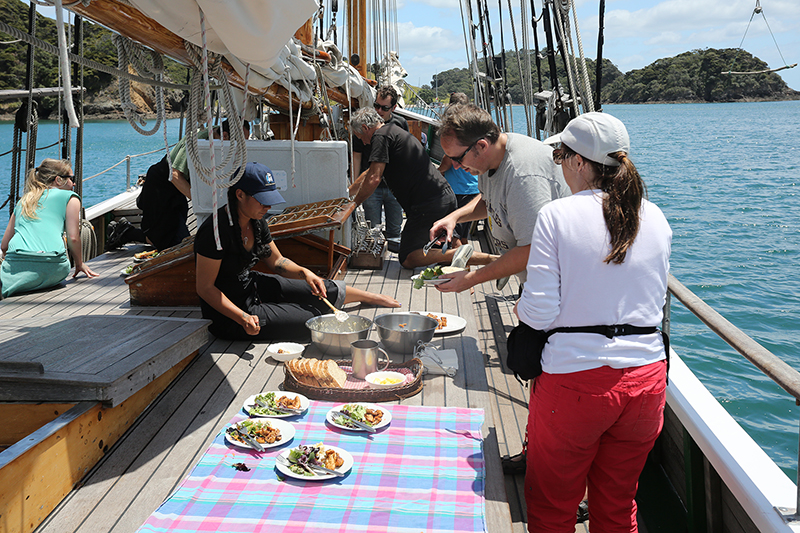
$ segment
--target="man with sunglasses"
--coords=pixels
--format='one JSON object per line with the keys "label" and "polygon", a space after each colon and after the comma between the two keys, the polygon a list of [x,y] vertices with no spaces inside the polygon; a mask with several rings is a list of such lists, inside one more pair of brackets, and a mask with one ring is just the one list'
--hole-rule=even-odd
{"label": "man with sunglasses", "polygon": [[[386,226],[385,237],[389,240],[390,248],[396,253],[400,237],[403,213],[403,209],[385,182],[381,181],[375,191],[363,204],[365,217],[372,227],[381,226],[381,209],[385,212]],[[407,122],[403,117],[392,113],[396,109],[399,95],[393,86],[383,86],[378,89],[375,102],[372,106],[386,124],[394,124],[407,131],[409,130]],[[370,160],[370,145],[366,145],[356,137],[353,142],[354,165],[359,175],[369,168]]]}
{"label": "man with sunglasses", "polygon": [[[506,278],[516,273],[521,287],[525,283],[527,264],[534,228],[540,209],[548,202],[571,194],[562,174],[561,167],[554,162],[551,148],[540,141],[521,134],[503,133],[493,121],[489,113],[474,105],[454,105],[445,111],[439,131],[442,149],[456,167],[478,176],[479,194],[469,203],[433,224],[430,230],[431,239],[445,230],[449,239],[457,223],[488,218],[492,240],[502,256],[487,266],[476,270],[444,275],[452,280],[435,287],[444,292],[460,292],[480,283]],[[502,457],[503,472],[522,475],[525,471],[525,448],[521,454]]]}
{"label": "man with sunglasses", "polygon": [[[429,242],[428,230],[433,223],[457,208],[456,199],[451,187],[434,166],[419,140],[408,132],[393,124],[385,124],[375,109],[361,108],[351,117],[350,124],[353,135],[370,147],[369,166],[350,186],[350,193],[358,206],[371,195],[381,180],[385,181],[407,214],[405,226],[403,227],[398,255],[402,266],[409,269],[439,263],[450,264],[456,251],[452,248],[443,254],[438,249],[425,254],[422,248]],[[480,252],[473,252],[469,264],[487,264],[496,257]],[[457,247],[461,242],[452,243]]]}
{"label": "man with sunglasses", "polygon": [[453,281],[437,285],[437,289],[446,292],[460,292],[485,281],[498,280],[516,274],[521,284],[525,282],[527,261],[532,236],[539,210],[550,201],[570,194],[560,167],[552,161],[552,149],[537,140],[521,134],[501,132],[489,113],[473,104],[451,106],[445,111],[439,131],[442,149],[455,166],[477,176],[480,194],[467,204],[433,224],[430,230],[431,238],[445,230],[449,239],[457,223],[488,218],[493,241],[501,256],[498,260],[481,269],[447,275]]}

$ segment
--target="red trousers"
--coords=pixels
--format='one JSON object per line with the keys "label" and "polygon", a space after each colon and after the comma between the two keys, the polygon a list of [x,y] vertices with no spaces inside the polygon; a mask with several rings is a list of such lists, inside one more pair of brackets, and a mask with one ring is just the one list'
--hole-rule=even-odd
{"label": "red trousers", "polygon": [[541,374],[532,385],[529,405],[527,463],[525,490],[528,518],[528,530],[533,533],[574,533],[577,509],[587,486],[592,533],[637,533],[635,496],[639,478],[649,452],[662,428],[666,383],[666,362],[660,361],[646,366],[621,369],[607,367],[569,374]]}

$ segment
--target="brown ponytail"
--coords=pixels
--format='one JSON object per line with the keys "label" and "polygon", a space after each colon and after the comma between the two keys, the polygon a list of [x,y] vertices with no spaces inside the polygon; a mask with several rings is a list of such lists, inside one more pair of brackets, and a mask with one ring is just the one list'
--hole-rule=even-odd
{"label": "brown ponytail", "polygon": [[621,162],[618,167],[604,165],[590,161],[594,166],[597,172],[596,184],[605,194],[603,202],[603,214],[610,237],[611,251],[604,261],[610,263],[620,264],[624,262],[627,251],[634,241],[638,233],[640,222],[640,210],[642,201],[646,194],[645,185],[634,165],[624,152],[617,152],[609,155]]}

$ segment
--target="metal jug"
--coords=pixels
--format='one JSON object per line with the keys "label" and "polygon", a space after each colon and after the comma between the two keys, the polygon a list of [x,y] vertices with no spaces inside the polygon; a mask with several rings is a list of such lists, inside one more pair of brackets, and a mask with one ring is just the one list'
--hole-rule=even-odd
{"label": "metal jug", "polygon": [[385,365],[379,370],[385,370],[388,366],[390,362],[388,354],[383,349],[379,348],[379,342],[372,340],[358,340],[351,343],[352,367],[352,376],[358,379],[365,379],[368,374],[378,371],[378,352],[382,353],[386,360]]}

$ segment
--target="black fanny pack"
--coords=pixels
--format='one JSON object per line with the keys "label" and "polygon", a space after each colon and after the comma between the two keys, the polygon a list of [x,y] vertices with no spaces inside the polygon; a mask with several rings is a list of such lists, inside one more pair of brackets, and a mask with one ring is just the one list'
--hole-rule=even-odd
{"label": "black fanny pack", "polygon": [[[590,333],[601,334],[609,338],[617,336],[640,334],[652,334],[660,331],[656,326],[640,327],[626,324],[620,325],[600,326],[562,327],[547,331],[535,329],[522,322],[510,332],[507,341],[507,367],[513,371],[518,380],[530,380],[542,374],[542,365],[541,360],[543,349],[550,336],[556,333]],[[669,339],[667,334],[661,331],[665,348],[667,360],[669,366]]]}

